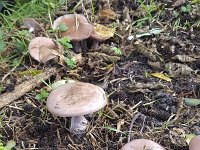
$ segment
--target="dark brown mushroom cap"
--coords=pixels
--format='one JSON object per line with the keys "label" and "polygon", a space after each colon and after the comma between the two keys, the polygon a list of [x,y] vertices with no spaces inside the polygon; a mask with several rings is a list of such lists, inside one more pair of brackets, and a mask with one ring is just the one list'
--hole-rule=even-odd
{"label": "dark brown mushroom cap", "polygon": [[90,35],[90,38],[94,39],[98,41],[104,41],[110,38],[111,37],[113,37],[115,32],[115,29],[106,27],[106,26],[95,23],[93,27],[93,29]]}
{"label": "dark brown mushroom cap", "polygon": [[136,139],[134,140],[133,140],[130,142],[124,145],[121,150],[165,150],[162,146],[155,142],[147,139]]}
{"label": "dark brown mushroom cap", "polygon": [[85,16],[78,14],[68,14],[63,16],[62,16],[58,18],[55,20],[53,25],[53,29],[57,29],[59,25],[61,25],[62,24],[67,26],[67,30],[63,32],[61,30],[61,37],[66,37],[73,41],[80,41],[86,39],[90,36],[91,30],[92,32],[93,27],[89,22],[88,24],[87,18],[86,20]]}
{"label": "dark brown mushroom cap", "polygon": [[193,138],[192,139],[189,143],[189,150],[200,150],[200,135],[197,136]]}
{"label": "dark brown mushroom cap", "polygon": [[49,111],[53,114],[57,116],[64,117],[81,116],[95,112],[102,108],[106,105],[107,101],[105,93],[103,89],[95,85],[88,83],[79,82],[75,82],[73,83],[68,83],[61,86],[52,91],[49,95],[47,99],[47,107]]}
{"label": "dark brown mushroom cap", "polygon": [[33,39],[32,39],[29,44],[28,49],[31,56],[36,60],[40,62],[44,63],[51,59],[55,58],[58,55],[54,55],[56,54],[52,52],[53,48],[54,50],[56,46],[55,44],[51,38],[43,37],[37,37]]}

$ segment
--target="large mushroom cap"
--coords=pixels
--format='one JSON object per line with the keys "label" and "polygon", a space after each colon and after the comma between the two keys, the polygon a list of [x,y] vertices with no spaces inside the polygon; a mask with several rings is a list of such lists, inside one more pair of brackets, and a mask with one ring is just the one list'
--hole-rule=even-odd
{"label": "large mushroom cap", "polygon": [[52,39],[51,38],[43,37],[37,37],[33,39],[32,39],[29,44],[28,49],[31,56],[36,60],[40,62],[44,63],[50,60],[51,59],[55,58],[58,55],[54,55],[56,54],[52,52],[56,47],[56,46]]}
{"label": "large mushroom cap", "polygon": [[189,144],[189,150],[199,150],[200,148],[200,135],[197,136],[193,138],[192,139]]}
{"label": "large mushroom cap", "polygon": [[90,36],[90,32],[91,32],[93,28],[91,24],[90,25],[85,17],[85,16],[78,14],[69,14],[62,16],[58,18],[55,20],[53,25],[53,29],[58,29],[59,25],[65,25],[67,26],[67,30],[63,32],[61,30],[61,37],[66,37],[73,41],[80,41],[86,39]]}
{"label": "large mushroom cap", "polygon": [[57,116],[64,117],[81,116],[92,113],[96,111],[97,111],[105,106],[107,102],[106,98],[105,93],[101,87],[96,86],[89,83],[77,82],[73,82],[75,83],[68,83],[61,86],[52,91],[49,95],[47,99],[47,107],[49,111],[53,114]]}
{"label": "large mushroom cap", "polygon": [[146,139],[138,139],[134,140],[126,144],[122,147],[122,150],[165,150],[164,148],[157,143],[153,141]]}

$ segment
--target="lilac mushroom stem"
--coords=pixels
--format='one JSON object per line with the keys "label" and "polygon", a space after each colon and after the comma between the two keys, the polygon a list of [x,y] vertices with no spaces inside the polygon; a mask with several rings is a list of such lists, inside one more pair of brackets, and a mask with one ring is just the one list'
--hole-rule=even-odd
{"label": "lilac mushroom stem", "polygon": [[70,131],[75,134],[80,134],[84,133],[87,127],[88,122],[86,118],[83,116],[75,116],[71,118],[71,122]]}
{"label": "lilac mushroom stem", "polygon": [[92,44],[91,48],[96,50],[97,49],[99,45],[99,41],[97,40],[93,40],[93,44]]}
{"label": "lilac mushroom stem", "polygon": [[81,47],[84,52],[87,52],[88,51],[87,40],[85,39],[86,40],[82,40],[81,43]]}
{"label": "lilac mushroom stem", "polygon": [[82,51],[81,46],[79,41],[72,41],[73,48],[74,52],[76,52],[77,53]]}

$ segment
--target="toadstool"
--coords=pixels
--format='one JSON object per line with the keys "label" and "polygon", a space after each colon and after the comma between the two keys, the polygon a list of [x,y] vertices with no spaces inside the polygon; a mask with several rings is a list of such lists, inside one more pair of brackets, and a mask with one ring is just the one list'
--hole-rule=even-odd
{"label": "toadstool", "polygon": [[162,146],[155,142],[147,139],[137,139],[133,140],[123,146],[121,150],[165,150]]}
{"label": "toadstool", "polygon": [[109,28],[105,26],[98,24],[95,23],[93,29],[92,33],[91,31],[90,39],[93,39],[93,43],[91,47],[93,49],[97,49],[97,48],[99,44],[99,42],[104,41],[110,38],[111,37],[113,37],[115,32],[115,29],[111,28]]}
{"label": "toadstool", "polygon": [[29,44],[28,49],[30,54],[33,58],[39,62],[44,63],[56,57],[57,56],[62,56],[62,52],[58,52],[59,48],[58,47],[53,41],[51,38],[43,37],[37,37],[33,39],[32,39]]}
{"label": "toadstool", "polygon": [[104,107],[107,103],[107,101],[105,93],[103,89],[95,85],[88,83],[79,82],[76,82],[72,83],[68,83],[60,86],[52,91],[49,95],[47,99],[47,107],[48,111],[54,115],[62,117],[72,117],[71,119],[71,123],[70,130],[72,133],[79,134],[83,133],[86,130],[88,122],[84,116],[84,115],[92,113]]}
{"label": "toadstool", "polygon": [[29,31],[30,33],[36,30],[40,31],[44,31],[44,29],[37,21],[32,18],[25,18],[23,21],[24,25]]}
{"label": "toadstool", "polygon": [[197,136],[193,138],[192,139],[189,143],[189,150],[199,150],[200,148],[200,135]]}
{"label": "toadstool", "polygon": [[[55,20],[53,25],[53,29],[58,29],[59,27],[59,25],[63,25],[67,26],[67,30],[65,31],[61,31],[60,34],[61,37],[65,37],[69,38],[72,42],[74,51],[76,52],[80,52],[82,50],[80,45],[80,41],[83,41],[89,37],[91,32],[93,28],[93,27],[88,21],[85,16],[84,16],[80,14],[67,14],[65,15],[60,17]],[[82,44],[85,45],[87,44]]]}

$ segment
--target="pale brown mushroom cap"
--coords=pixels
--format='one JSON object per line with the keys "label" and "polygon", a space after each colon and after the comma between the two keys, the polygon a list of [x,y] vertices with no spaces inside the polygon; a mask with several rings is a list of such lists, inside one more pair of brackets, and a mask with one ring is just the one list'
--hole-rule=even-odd
{"label": "pale brown mushroom cap", "polygon": [[69,14],[62,16],[58,18],[55,20],[53,25],[53,29],[57,29],[60,24],[66,25],[67,26],[67,30],[63,32],[61,30],[61,37],[66,37],[73,41],[80,41],[88,38],[89,37],[91,32],[93,28],[93,26],[89,23],[88,22],[85,16],[78,14]]}
{"label": "pale brown mushroom cap", "polygon": [[68,83],[61,86],[52,91],[49,95],[47,99],[47,107],[50,112],[56,116],[65,117],[81,116],[95,112],[104,107],[107,103],[107,101],[105,93],[103,89],[95,85],[88,83],[79,82],[76,82],[72,83]]}
{"label": "pale brown mushroom cap", "polygon": [[200,150],[200,135],[197,136],[193,138],[192,139],[189,143],[189,150]]}
{"label": "pale brown mushroom cap", "polygon": [[52,51],[56,46],[52,39],[51,38],[43,37],[37,37],[33,39],[32,39],[29,44],[28,49],[31,56],[36,60],[40,62],[44,63],[51,59],[55,58],[58,55],[53,54]]}
{"label": "pale brown mushroom cap", "polygon": [[130,142],[124,145],[121,150],[165,150],[164,148],[157,143],[153,141],[146,139],[137,139],[133,140]]}

